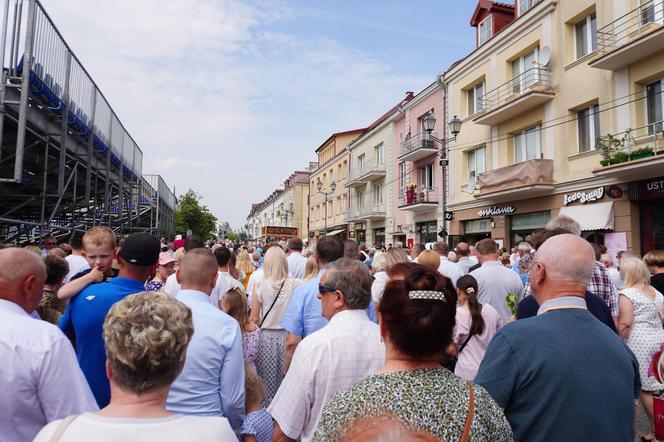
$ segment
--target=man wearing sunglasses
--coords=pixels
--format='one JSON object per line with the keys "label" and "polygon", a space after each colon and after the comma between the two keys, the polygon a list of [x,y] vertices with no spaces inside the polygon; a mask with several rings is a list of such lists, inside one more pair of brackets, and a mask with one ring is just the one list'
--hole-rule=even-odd
{"label": "man wearing sunglasses", "polygon": [[318,286],[318,298],[321,304],[322,316],[329,320],[328,325],[303,339],[296,349],[289,369],[268,410],[276,422],[273,439],[278,441],[297,440],[307,441],[311,440],[319,420],[323,405],[333,394],[378,371],[384,365],[385,353],[384,346],[381,341],[379,327],[370,320],[365,310],[370,304],[372,278],[366,266],[357,259],[343,258],[326,265]]}

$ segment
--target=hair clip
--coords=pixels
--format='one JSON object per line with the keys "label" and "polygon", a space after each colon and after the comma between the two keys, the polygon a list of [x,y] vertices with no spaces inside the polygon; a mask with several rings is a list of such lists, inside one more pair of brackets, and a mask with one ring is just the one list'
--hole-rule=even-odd
{"label": "hair clip", "polygon": [[446,300],[443,292],[439,291],[423,290],[416,290],[414,291],[409,291],[408,295],[411,300],[415,299],[428,300],[437,300],[441,301],[446,302]]}
{"label": "hair clip", "polygon": [[473,287],[469,287],[466,289],[466,293],[469,294],[475,293],[475,289]]}

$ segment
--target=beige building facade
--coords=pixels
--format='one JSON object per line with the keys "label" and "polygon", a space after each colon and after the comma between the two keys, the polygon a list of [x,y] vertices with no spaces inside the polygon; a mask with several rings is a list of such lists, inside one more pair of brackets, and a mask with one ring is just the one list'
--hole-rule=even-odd
{"label": "beige building facade", "polygon": [[309,218],[308,235],[310,241],[315,242],[319,237],[327,235],[337,235],[343,239],[347,238],[349,233],[346,217],[349,204],[349,193],[346,187],[349,171],[349,156],[348,147],[353,140],[362,134],[364,128],[332,134],[316,151],[318,158],[318,168],[312,172],[309,178]]}
{"label": "beige building facade", "polygon": [[519,241],[531,240],[533,231],[543,228],[550,218],[560,213],[568,214],[582,223],[583,236],[614,251],[625,249],[643,252],[664,246],[664,151],[662,83],[664,76],[664,13],[662,1],[565,0],[516,1],[512,17],[498,33],[483,26],[495,12],[493,2],[480,1],[472,19],[478,29],[478,48],[443,74],[448,93],[448,114],[462,117],[463,125],[457,140],[449,145],[450,173],[447,210],[453,212],[448,227],[453,243],[462,240],[473,242],[489,236],[507,247],[514,247]]}

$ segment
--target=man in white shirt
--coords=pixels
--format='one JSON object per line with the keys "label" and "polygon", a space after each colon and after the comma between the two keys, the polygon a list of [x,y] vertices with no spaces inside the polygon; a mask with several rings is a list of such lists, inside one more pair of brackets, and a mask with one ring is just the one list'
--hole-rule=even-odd
{"label": "man in white shirt", "polygon": [[304,442],[312,440],[324,403],[335,393],[378,371],[384,365],[385,353],[384,346],[381,341],[379,327],[370,321],[365,311],[371,300],[370,290],[372,279],[367,267],[358,259],[342,258],[327,265],[320,281],[318,297],[322,307],[322,315],[330,321],[328,325],[306,337],[297,346],[289,369],[268,410],[276,422],[272,440],[300,439]]}
{"label": "man in white shirt", "polygon": [[456,246],[455,250],[457,255],[459,258],[457,264],[464,274],[468,274],[470,268],[478,263],[470,258],[470,248],[467,242],[459,242]]}
{"label": "man in white shirt", "polygon": [[229,265],[231,257],[231,250],[224,246],[214,249],[214,255],[217,261],[218,267],[218,275],[221,280],[217,284],[215,288],[223,283],[226,287],[221,287],[220,290],[213,292],[210,297],[210,302],[215,305],[217,305],[221,308],[219,302],[230,289],[241,288],[244,293],[244,288],[243,284],[229,273]]}
{"label": "man in white shirt", "polygon": [[304,278],[305,270],[307,259],[301,253],[303,249],[303,241],[299,238],[290,238],[287,243],[288,255],[287,259],[288,263],[289,277],[301,279]]}
{"label": "man in white shirt", "polygon": [[512,313],[506,301],[506,296],[510,293],[517,295],[518,299],[522,299],[524,291],[523,283],[517,273],[505,267],[498,260],[499,253],[496,242],[491,239],[487,238],[478,242],[475,247],[478,254],[481,267],[469,273],[474,277],[478,284],[478,300],[482,303],[488,303],[496,309],[505,323],[510,320]]}
{"label": "man in white shirt", "polygon": [[457,264],[448,260],[449,246],[444,241],[439,241],[434,243],[432,247],[439,255],[440,259],[440,263],[438,271],[444,276],[450,279],[456,289],[456,283],[459,278],[464,275],[462,268]]}
{"label": "man in white shirt", "polygon": [[623,282],[618,269],[613,266],[613,260],[611,254],[602,254],[600,260],[600,261],[607,269],[610,278],[616,290],[618,291],[622,290],[623,286]]}
{"label": "man in white shirt", "polygon": [[46,275],[45,267],[40,257],[23,249],[10,248],[0,251],[0,392],[0,442],[31,441],[43,426],[52,421],[74,414],[98,410],[97,404],[79,367],[71,345],[62,332],[56,326],[29,316],[35,311],[41,299]]}
{"label": "man in white shirt", "polygon": [[72,249],[72,253],[65,258],[69,265],[69,271],[64,280],[64,283],[69,282],[71,278],[81,272],[90,268],[90,266],[87,260],[83,255],[83,248],[82,235],[75,232],[69,243]]}

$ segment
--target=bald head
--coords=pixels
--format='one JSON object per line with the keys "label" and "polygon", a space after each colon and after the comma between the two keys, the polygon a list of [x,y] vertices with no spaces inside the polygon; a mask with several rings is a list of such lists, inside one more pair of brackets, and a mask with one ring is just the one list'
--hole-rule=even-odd
{"label": "bald head", "polygon": [[19,305],[31,314],[38,306],[43,292],[43,288],[46,277],[46,269],[41,257],[27,250],[18,248],[9,248],[0,250],[0,299],[5,299]]}
{"label": "bald head", "polygon": [[197,248],[189,251],[185,254],[180,262],[176,277],[182,288],[201,291],[209,295],[215,286],[216,282],[218,268],[217,261],[214,255],[210,250],[202,248]]}
{"label": "bald head", "polygon": [[555,297],[557,292],[563,297],[565,293],[583,296],[592,275],[595,263],[595,252],[589,243],[581,237],[571,234],[562,234],[550,238],[543,243],[537,251],[535,257],[535,265],[531,270],[531,286],[536,296],[542,296]]}
{"label": "bald head", "polygon": [[54,247],[48,251],[48,255],[56,256],[61,258],[65,258],[66,257],[66,253],[65,252],[62,248],[58,247]]}

